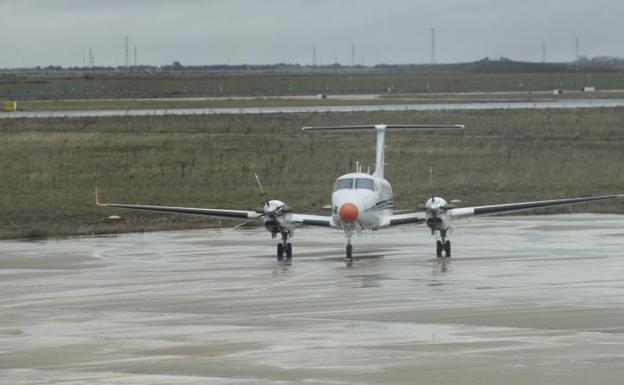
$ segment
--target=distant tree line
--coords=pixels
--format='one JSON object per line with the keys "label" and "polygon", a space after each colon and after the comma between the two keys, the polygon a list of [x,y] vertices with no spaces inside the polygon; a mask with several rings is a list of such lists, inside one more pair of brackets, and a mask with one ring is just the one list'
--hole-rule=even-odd
{"label": "distant tree line", "polygon": [[594,58],[580,57],[576,62],[548,63],[515,61],[505,57],[491,59],[487,57],[475,62],[440,64],[380,64],[372,66],[348,66],[338,63],[314,66],[291,63],[259,64],[241,64],[231,65],[227,64],[205,65],[183,65],[180,61],[175,61],[171,64],[159,66],[148,65],[130,66],[99,66],[91,67],[79,66],[67,67],[50,65],[45,67],[39,66],[30,68],[0,69],[2,73],[15,72],[53,72],[66,73],[77,72],[81,73],[88,72],[152,73],[199,72],[278,72],[303,73],[312,71],[323,72],[367,71],[378,72],[409,72],[427,74],[513,73],[547,73],[570,72],[613,71],[624,71],[624,58],[609,56],[599,56]]}

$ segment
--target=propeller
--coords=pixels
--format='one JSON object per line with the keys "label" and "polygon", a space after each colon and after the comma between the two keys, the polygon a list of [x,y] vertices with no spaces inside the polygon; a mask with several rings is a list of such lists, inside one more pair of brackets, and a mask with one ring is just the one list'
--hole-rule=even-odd
{"label": "propeller", "polygon": [[253,209],[257,214],[261,214],[258,217],[250,219],[241,223],[234,227],[234,229],[240,229],[248,225],[248,224],[264,217],[275,219],[280,216],[287,213],[291,212],[292,210],[289,206],[282,202],[278,200],[269,200],[268,195],[264,189],[257,173],[254,174],[255,179],[260,191],[263,203],[263,207]]}
{"label": "propeller", "polygon": [[438,214],[443,213],[449,210],[456,208],[458,204],[462,203],[461,200],[454,199],[449,202],[439,206],[433,207],[427,204],[431,200],[431,204],[436,203],[436,198],[434,193],[433,174],[433,169],[430,165],[429,169],[430,189],[431,195],[430,199],[426,200],[425,202],[418,205],[418,210],[424,210],[429,212],[435,216]]}
{"label": "propeller", "polygon": [[292,211],[290,207],[284,203],[280,201],[270,201],[267,194],[263,188],[260,179],[255,172],[254,175],[264,201],[264,205],[262,208],[258,208],[253,211],[259,214],[263,214],[259,217],[266,216],[274,219],[279,216]]}

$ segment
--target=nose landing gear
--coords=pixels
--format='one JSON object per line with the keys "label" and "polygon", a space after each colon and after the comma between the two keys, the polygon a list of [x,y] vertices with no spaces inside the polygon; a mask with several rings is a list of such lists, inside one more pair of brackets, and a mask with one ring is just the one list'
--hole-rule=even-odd
{"label": "nose landing gear", "polygon": [[350,266],[351,266],[353,262],[353,251],[352,240],[351,242],[353,231],[353,227],[349,226],[350,227],[345,227],[345,236],[347,237],[346,254],[345,261],[349,267]]}

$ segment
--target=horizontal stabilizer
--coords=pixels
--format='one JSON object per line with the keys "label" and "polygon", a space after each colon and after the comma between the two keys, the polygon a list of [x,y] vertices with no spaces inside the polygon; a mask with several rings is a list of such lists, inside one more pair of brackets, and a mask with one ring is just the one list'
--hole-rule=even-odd
{"label": "horizontal stabilizer", "polygon": [[383,178],[384,174],[385,154],[384,155],[385,135],[387,130],[396,131],[425,132],[435,132],[461,130],[465,128],[463,125],[426,125],[404,124],[378,124],[376,125],[355,125],[333,126],[302,127],[302,130],[316,132],[347,132],[370,131],[376,132],[377,139],[376,144],[376,152],[375,171],[373,175],[379,178]]}
{"label": "horizontal stabilizer", "polygon": [[302,130],[307,131],[362,131],[382,129],[397,131],[421,131],[425,132],[430,131],[439,131],[460,130],[466,127],[463,125],[413,125],[391,124],[388,125],[380,124],[378,125],[356,125],[334,126],[302,127]]}

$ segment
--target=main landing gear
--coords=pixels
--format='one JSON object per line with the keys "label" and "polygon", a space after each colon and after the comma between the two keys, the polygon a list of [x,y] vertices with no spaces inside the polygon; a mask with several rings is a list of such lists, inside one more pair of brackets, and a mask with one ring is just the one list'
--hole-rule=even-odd
{"label": "main landing gear", "polygon": [[288,240],[288,239],[291,235],[291,233],[287,231],[281,233],[282,235],[282,242],[277,245],[277,259],[278,261],[282,261],[285,254],[287,260],[291,260],[292,258],[292,245]]}
{"label": "main landing gear", "polygon": [[451,242],[448,240],[446,240],[447,233],[444,229],[440,231],[441,240],[437,240],[436,245],[436,252],[437,258],[441,258],[443,256],[443,252],[445,257],[450,258],[451,256]]}

